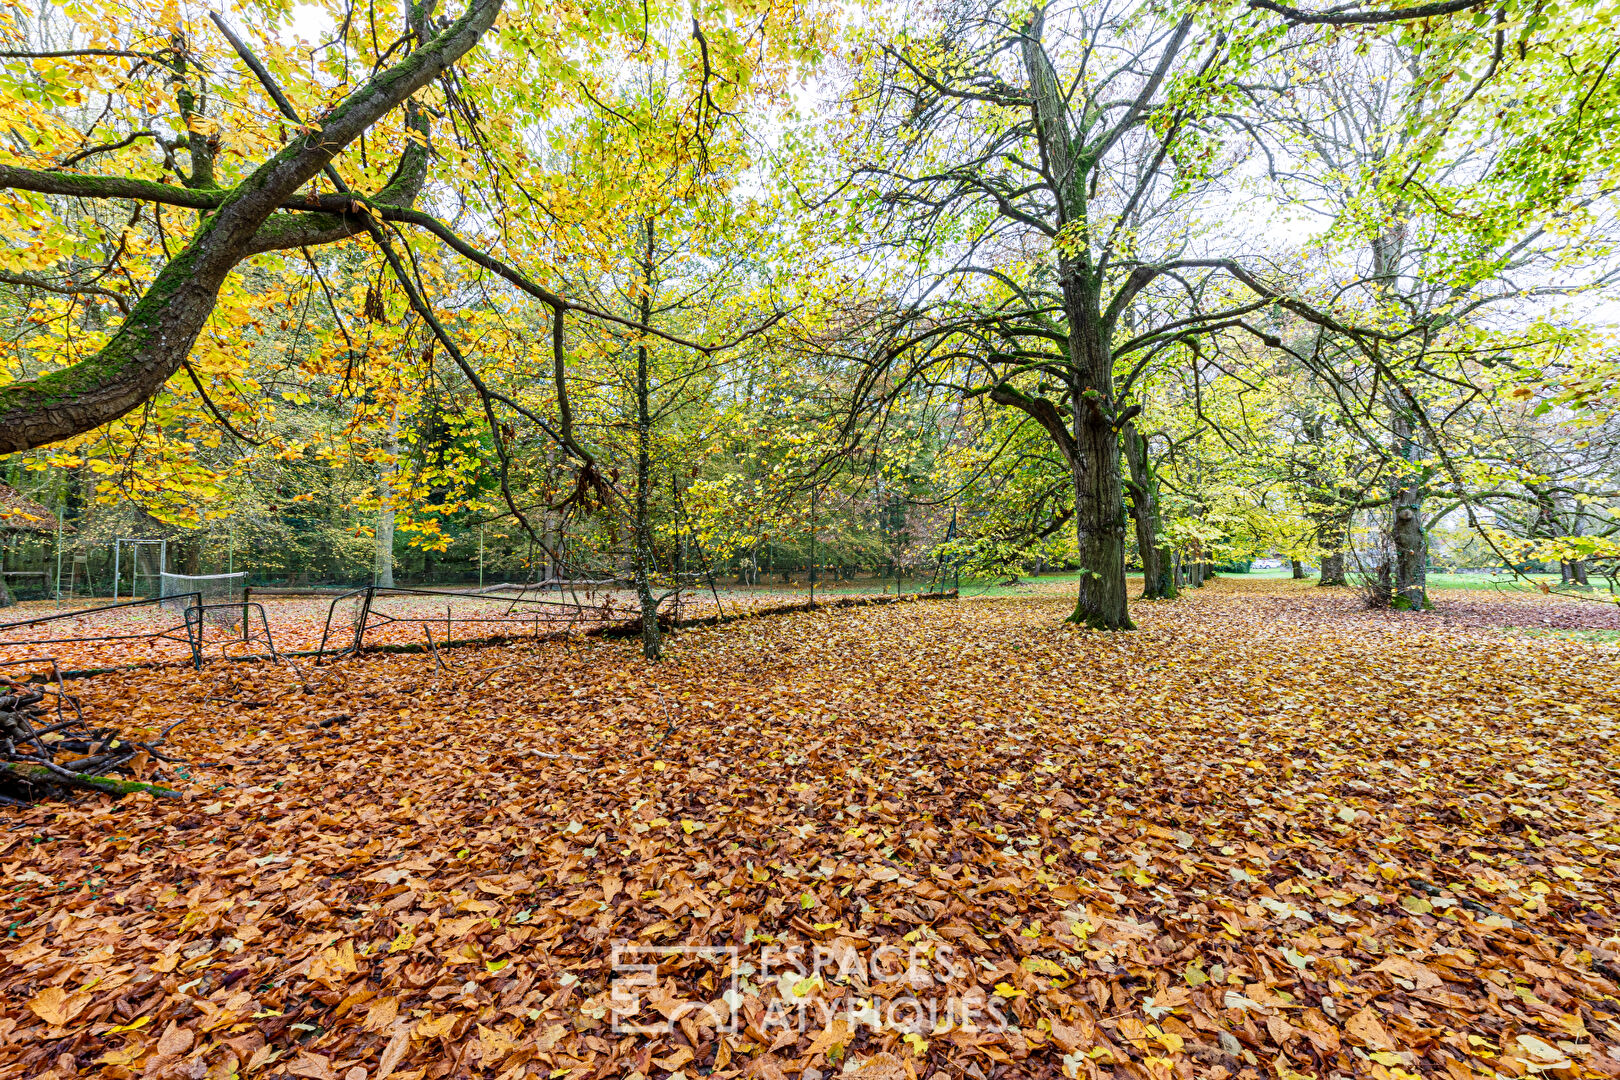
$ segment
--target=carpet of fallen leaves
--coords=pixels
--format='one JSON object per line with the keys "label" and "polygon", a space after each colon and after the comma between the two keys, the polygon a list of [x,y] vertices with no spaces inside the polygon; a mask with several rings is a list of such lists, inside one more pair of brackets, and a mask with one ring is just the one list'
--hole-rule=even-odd
{"label": "carpet of fallen leaves", "polygon": [[[942,602],[769,617],[681,635],[657,668],[614,641],[454,650],[441,674],[430,656],[369,655],[314,670],[309,694],[276,665],[115,674],[80,683],[88,713],[138,729],[192,716],[170,739],[191,765],[166,769],[188,800],[102,799],[0,811],[5,963],[0,990],[0,1077],[419,1079],[473,1077],[1000,1077],[1579,1077],[1620,1075],[1620,947],[1615,914],[1620,815],[1613,741],[1620,714],[1615,648],[1370,614],[1340,596],[1286,582],[1219,582],[1171,604],[1139,605],[1140,632],[1110,635],[1058,626],[1063,599]],[[614,946],[734,946],[737,957],[657,956],[634,1000],[612,986]],[[939,1005],[917,1026],[901,999]]]}

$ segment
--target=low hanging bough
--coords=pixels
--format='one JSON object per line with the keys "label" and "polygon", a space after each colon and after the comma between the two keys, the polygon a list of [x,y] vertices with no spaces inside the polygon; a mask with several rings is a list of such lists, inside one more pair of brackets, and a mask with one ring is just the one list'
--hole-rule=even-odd
{"label": "low hanging bough", "polygon": [[179,798],[181,793],[136,779],[118,778],[108,774],[137,775],[149,761],[173,761],[158,750],[170,728],[149,743],[122,737],[114,727],[90,725],[85,719],[76,699],[64,691],[58,674],[56,686],[0,675],[0,784],[0,802],[15,805],[66,794],[68,790],[85,790],[120,796],[139,791],[162,797]]}

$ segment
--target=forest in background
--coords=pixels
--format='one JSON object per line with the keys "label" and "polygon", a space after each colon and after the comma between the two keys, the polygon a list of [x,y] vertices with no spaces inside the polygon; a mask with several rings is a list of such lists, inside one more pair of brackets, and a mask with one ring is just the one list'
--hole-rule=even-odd
{"label": "forest in background", "polygon": [[[361,34],[354,6],[335,2],[288,9],[135,8],[116,23],[77,6],[7,11],[0,217],[14,248],[0,282],[8,484],[64,522],[61,546],[105,594],[116,536],[167,538],[169,570],[283,584],[623,580],[645,597],[716,576],[752,583],[815,564],[827,577],[993,575],[1051,566],[1082,570],[1076,619],[1126,626],[1124,569],[1143,572],[1145,598],[1170,595],[1214,564],[1271,554],[1319,569],[1324,584],[1362,580],[1379,602],[1422,608],[1427,567],[1552,569],[1571,588],[1599,587],[1616,562],[1613,304],[1616,142],[1610,8],[1509,3],[1323,15],[1279,5],[942,4],[862,9],[803,3],[679,12],[637,7],[467,9],[493,26],[458,62],[364,125],[233,250],[201,315],[163,298],[210,249],[224,196],[322,132],[292,118],[338,114],[374,72],[451,35],[452,12],[371,4]],[[4,534],[15,585],[50,592],[57,536],[18,509]],[[196,343],[179,356],[140,343],[147,309],[195,323]]]}

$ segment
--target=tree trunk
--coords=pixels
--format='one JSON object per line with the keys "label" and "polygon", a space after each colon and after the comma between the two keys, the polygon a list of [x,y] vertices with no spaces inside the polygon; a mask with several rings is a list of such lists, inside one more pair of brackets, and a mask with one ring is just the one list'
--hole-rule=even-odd
{"label": "tree trunk", "polygon": [[1301,560],[1297,558],[1290,559],[1293,580],[1302,580],[1306,578],[1306,574]]}
{"label": "tree trunk", "polygon": [[393,479],[397,472],[398,432],[397,407],[390,416],[384,449],[388,457],[379,470],[378,487],[381,500],[376,520],[374,558],[374,586],[386,588],[394,588],[394,564],[395,509],[393,503],[395,494]]}
{"label": "tree trunk", "polygon": [[[562,541],[559,511],[548,503],[544,512],[543,523],[545,546],[541,556],[544,569],[540,576],[542,582],[556,582],[562,577],[560,561],[558,557]],[[554,443],[548,443],[546,454],[546,475],[548,483],[554,482],[556,447]]]}
{"label": "tree trunk", "polygon": [[[1425,491],[1420,476],[1409,473],[1397,478],[1392,500],[1393,512],[1392,538],[1394,543],[1393,590],[1391,605],[1399,610],[1422,610],[1427,606],[1426,585],[1426,539],[1423,526],[1422,507]],[[1412,421],[1403,404],[1394,410],[1394,430],[1397,454],[1402,461],[1411,462],[1417,453]]]}
{"label": "tree trunk", "polygon": [[1143,568],[1144,584],[1142,599],[1170,599],[1177,594],[1177,585],[1171,566],[1171,551],[1160,540],[1161,529],[1160,504],[1158,498],[1158,479],[1149,459],[1147,443],[1132,423],[1126,423],[1121,433],[1130,479],[1127,485],[1131,497],[1129,503]]}
{"label": "tree trunk", "polygon": [[201,576],[201,558],[204,541],[203,535],[198,535],[182,537],[176,543],[178,557],[176,561],[181,568],[180,572],[190,576]]}
{"label": "tree trunk", "polygon": [[1394,529],[1395,555],[1394,604],[1404,610],[1421,610],[1427,606],[1426,585],[1426,542],[1421,517],[1421,491],[1414,487],[1402,491],[1402,501],[1397,504]]}
{"label": "tree trunk", "polygon": [[[636,435],[635,555],[634,582],[641,611],[641,634],[644,658],[654,661],[661,656],[661,634],[658,622],[657,603],[652,592],[654,553],[650,517],[651,462],[650,458],[651,412],[649,381],[649,355],[645,342],[638,344],[635,391],[637,412]],[[651,317],[654,232],[651,218],[644,221],[646,243],[643,288],[640,300],[640,319],[645,326]]]}
{"label": "tree trunk", "polygon": [[[1052,402],[1015,391],[992,399],[1015,404],[1042,424],[1057,444],[1070,469],[1075,487],[1075,524],[1081,576],[1075,608],[1067,621],[1097,629],[1135,629],[1128,612],[1124,565],[1126,527],[1115,413],[1119,406],[1113,393],[1111,335],[1117,314],[1105,313],[1102,273],[1092,265],[1089,246],[1083,242],[1069,254],[1059,250],[1057,274],[1068,324],[1067,404],[1073,411],[1068,423]],[[1066,93],[1040,40],[1044,15],[1038,7],[1021,34],[1020,57],[1029,88],[1034,128],[1052,184],[1060,226],[1087,228],[1086,163],[1079,159],[1084,147],[1071,130]],[[1165,58],[1174,55],[1191,24],[1184,19],[1166,47]]]}
{"label": "tree trunk", "polygon": [[[1343,586],[1347,584],[1345,568],[1345,555],[1351,512],[1336,508],[1329,508],[1312,515],[1316,530],[1316,543],[1320,568],[1319,586]],[[1346,495],[1351,493],[1341,490],[1341,494]]]}
{"label": "tree trunk", "polygon": [[1100,630],[1135,629],[1128,614],[1124,564],[1125,538],[1125,514],[1119,472],[1118,438],[1096,405],[1086,401],[1080,405],[1075,423],[1075,442],[1078,453],[1071,466],[1076,486],[1076,528],[1078,556],[1082,569],[1076,605],[1067,621]]}

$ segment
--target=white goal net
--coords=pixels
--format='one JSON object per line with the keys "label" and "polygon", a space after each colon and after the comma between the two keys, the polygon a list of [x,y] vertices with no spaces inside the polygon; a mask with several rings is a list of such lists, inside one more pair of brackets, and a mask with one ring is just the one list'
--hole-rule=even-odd
{"label": "white goal net", "polygon": [[244,589],[247,584],[247,573],[237,573],[193,576],[163,572],[161,576],[161,597],[165,598],[164,607],[176,609],[191,605],[192,601],[190,594],[200,594],[202,605],[228,604],[241,601]]}

